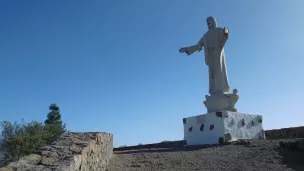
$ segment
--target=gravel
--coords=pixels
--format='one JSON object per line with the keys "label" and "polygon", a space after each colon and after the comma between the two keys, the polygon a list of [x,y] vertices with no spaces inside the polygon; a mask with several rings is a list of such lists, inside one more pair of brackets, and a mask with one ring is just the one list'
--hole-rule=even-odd
{"label": "gravel", "polygon": [[116,152],[115,153],[111,160],[109,171],[152,171],[156,170],[175,171],[209,170],[216,171],[226,170],[229,171],[265,171],[263,170],[287,171],[291,170],[304,171],[304,151],[298,150],[290,151],[286,148],[282,148],[278,145],[280,141],[289,141],[285,139],[286,140],[251,140],[250,143],[236,143],[228,145],[218,146],[202,146],[188,147],[169,149],[148,149],[132,150]]}

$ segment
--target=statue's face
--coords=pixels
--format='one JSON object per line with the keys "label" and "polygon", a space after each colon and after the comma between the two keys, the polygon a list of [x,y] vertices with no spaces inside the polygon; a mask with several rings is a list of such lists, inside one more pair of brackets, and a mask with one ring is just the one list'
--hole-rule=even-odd
{"label": "statue's face", "polygon": [[207,20],[207,24],[209,29],[212,28],[216,27],[215,18],[211,17],[208,17]]}

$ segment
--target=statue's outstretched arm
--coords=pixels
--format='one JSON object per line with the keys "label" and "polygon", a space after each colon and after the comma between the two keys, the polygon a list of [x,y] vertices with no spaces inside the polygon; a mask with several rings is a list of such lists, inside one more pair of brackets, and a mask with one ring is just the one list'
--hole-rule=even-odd
{"label": "statue's outstretched arm", "polygon": [[203,37],[198,43],[192,46],[180,48],[179,51],[179,52],[184,53],[184,52],[188,55],[190,55],[196,51],[201,51],[203,47]]}
{"label": "statue's outstretched arm", "polygon": [[184,52],[188,55],[190,55],[196,51],[198,50],[198,48],[197,44],[192,46],[186,47],[184,47],[179,49],[179,52],[184,53]]}

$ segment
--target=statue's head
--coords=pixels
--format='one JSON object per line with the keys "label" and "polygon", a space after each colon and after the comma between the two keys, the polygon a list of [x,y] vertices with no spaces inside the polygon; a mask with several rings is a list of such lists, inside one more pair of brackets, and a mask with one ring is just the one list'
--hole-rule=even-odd
{"label": "statue's head", "polygon": [[214,28],[218,27],[217,26],[215,17],[209,16],[207,19],[207,24],[209,29]]}

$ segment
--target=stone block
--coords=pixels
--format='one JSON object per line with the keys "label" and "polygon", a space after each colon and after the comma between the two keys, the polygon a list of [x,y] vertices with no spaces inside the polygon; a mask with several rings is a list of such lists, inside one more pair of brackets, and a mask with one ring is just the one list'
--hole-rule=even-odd
{"label": "stone block", "polygon": [[184,140],[187,140],[187,145],[210,144],[218,144],[220,139],[223,138],[225,142],[230,141],[241,139],[265,139],[265,134],[263,128],[262,116],[260,115],[249,114],[237,112],[225,111],[215,112],[186,118],[183,119],[184,127]]}

